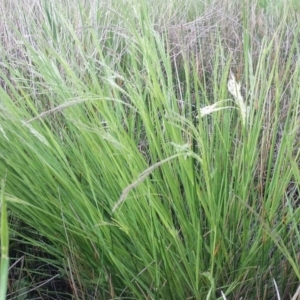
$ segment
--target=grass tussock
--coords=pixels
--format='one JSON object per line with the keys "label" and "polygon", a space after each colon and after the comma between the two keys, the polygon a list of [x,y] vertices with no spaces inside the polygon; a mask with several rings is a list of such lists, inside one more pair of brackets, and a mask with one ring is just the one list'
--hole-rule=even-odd
{"label": "grass tussock", "polygon": [[[0,173],[5,180],[1,190],[1,203],[7,203],[10,234],[10,268],[7,288],[8,298],[74,299],[298,299],[300,274],[299,187],[300,178],[299,165],[299,25],[297,19],[299,8],[297,1],[228,1],[157,1],[96,1],[82,2],[29,0],[16,2],[3,0],[1,4],[0,37]],[[7,223],[3,219],[6,209],[2,206],[1,238],[7,239]],[[7,269],[4,262],[1,266],[1,275]],[[6,254],[2,245],[2,260]]]}

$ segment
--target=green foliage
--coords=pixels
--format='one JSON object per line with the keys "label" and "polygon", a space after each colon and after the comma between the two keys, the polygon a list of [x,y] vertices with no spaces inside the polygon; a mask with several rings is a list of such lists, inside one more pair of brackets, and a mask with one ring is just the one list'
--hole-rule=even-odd
{"label": "green foliage", "polygon": [[[250,4],[245,2],[240,15],[245,32],[242,36],[239,58],[224,44],[223,27],[214,28],[206,46],[212,57],[201,57],[205,50],[201,34],[189,41],[195,48],[180,48],[177,37],[172,39],[171,25],[178,20],[195,18],[194,1],[187,1],[177,9],[164,2],[158,5],[156,1],[118,1],[107,4],[93,3],[85,7],[64,1],[56,6],[47,3],[37,8],[36,19],[21,14],[22,29],[11,24],[11,33],[22,44],[17,59],[5,48],[0,75],[4,83],[0,89],[0,174],[7,174],[5,193],[2,186],[2,210],[5,198],[15,217],[22,221],[31,231],[16,225],[13,231],[15,236],[50,256],[39,259],[55,266],[72,286],[75,298],[80,299],[216,299],[230,298],[269,299],[274,295],[274,279],[281,294],[285,295],[295,288],[294,282],[300,279],[299,259],[300,247],[298,192],[300,178],[298,144],[299,72],[293,55],[299,54],[297,38],[300,26],[294,27],[294,36],[288,35],[288,54],[283,56],[281,46],[286,44],[286,25],[296,21],[286,13],[276,28],[267,33],[257,46],[249,16]],[[242,118],[238,106],[227,89],[229,74],[238,59],[243,67],[244,100],[249,108],[248,120]],[[203,115],[204,108],[213,108],[209,114]],[[222,109],[216,110],[213,105],[219,101]],[[192,36],[193,30],[189,26],[187,32]],[[206,11],[201,6],[198,13]],[[7,230],[2,223],[1,230]]]}

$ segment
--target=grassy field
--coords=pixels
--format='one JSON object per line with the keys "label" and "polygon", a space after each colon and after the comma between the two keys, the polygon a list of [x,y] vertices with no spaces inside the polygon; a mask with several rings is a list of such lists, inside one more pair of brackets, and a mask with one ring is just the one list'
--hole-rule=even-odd
{"label": "grassy field", "polygon": [[14,1],[2,0],[0,4],[0,120],[1,236],[0,299],[222,299],[300,299],[299,283],[300,279],[300,169],[300,67],[299,20],[300,6],[297,1],[239,0],[212,1],[180,0],[59,1],[33,0]]}

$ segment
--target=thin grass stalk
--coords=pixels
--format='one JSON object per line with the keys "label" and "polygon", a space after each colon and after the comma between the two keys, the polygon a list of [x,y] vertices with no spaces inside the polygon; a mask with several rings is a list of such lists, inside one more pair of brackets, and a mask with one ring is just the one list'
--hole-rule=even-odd
{"label": "thin grass stalk", "polygon": [[1,300],[5,300],[6,298],[7,287],[8,281],[9,259],[9,233],[8,226],[7,207],[5,193],[5,182],[2,178],[1,183],[1,201],[0,205],[1,209],[1,251],[0,274],[0,298]]}

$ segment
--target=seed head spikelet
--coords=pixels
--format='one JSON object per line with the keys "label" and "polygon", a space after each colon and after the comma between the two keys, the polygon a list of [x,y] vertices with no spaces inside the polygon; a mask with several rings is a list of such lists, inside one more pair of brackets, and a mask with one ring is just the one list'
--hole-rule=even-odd
{"label": "seed head spikelet", "polygon": [[234,98],[235,101],[238,106],[241,113],[243,125],[245,125],[248,117],[249,111],[248,107],[245,105],[243,97],[241,94],[241,85],[240,83],[236,81],[234,74],[231,71],[230,74],[230,78],[228,81],[228,90]]}
{"label": "seed head spikelet", "polygon": [[231,106],[219,107],[223,102],[228,101],[226,100],[222,100],[210,105],[206,106],[200,109],[200,117],[199,115],[195,118],[203,117],[217,111],[229,108],[231,108]]}

